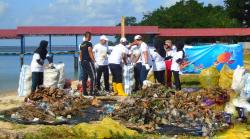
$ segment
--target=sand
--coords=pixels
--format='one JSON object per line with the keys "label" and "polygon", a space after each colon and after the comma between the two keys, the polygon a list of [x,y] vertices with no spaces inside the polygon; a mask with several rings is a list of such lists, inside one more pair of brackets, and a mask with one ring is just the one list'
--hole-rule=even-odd
{"label": "sand", "polygon": [[[24,125],[12,123],[8,122],[0,121],[0,138],[18,138],[23,137],[24,133],[29,132],[35,131],[44,126],[38,125]],[[17,92],[11,91],[13,92],[1,92],[0,95],[0,111],[1,111],[17,107],[23,104],[24,97],[19,97],[17,96]]]}

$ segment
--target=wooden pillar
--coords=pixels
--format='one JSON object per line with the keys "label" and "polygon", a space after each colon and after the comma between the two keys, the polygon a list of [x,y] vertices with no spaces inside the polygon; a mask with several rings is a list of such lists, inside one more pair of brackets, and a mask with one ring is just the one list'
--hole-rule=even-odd
{"label": "wooden pillar", "polygon": [[121,18],[121,37],[125,37],[125,19],[123,15]]}
{"label": "wooden pillar", "polygon": [[25,46],[25,41],[24,43],[25,39],[24,41],[24,36],[21,36],[21,40],[20,38],[21,42],[21,46],[20,53],[20,63],[21,69],[24,63],[24,58],[25,48],[24,44]]}
{"label": "wooden pillar", "polygon": [[74,71],[75,79],[79,78],[78,77],[78,62],[79,64],[78,59],[78,35],[75,35],[75,43],[76,41],[75,46],[74,60]]}

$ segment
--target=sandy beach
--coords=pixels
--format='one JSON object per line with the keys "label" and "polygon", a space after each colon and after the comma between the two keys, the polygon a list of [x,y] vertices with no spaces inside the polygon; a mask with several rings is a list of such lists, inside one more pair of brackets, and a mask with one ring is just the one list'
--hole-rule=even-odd
{"label": "sandy beach", "polygon": [[[41,125],[24,125],[12,123],[8,122],[0,121],[0,138],[18,138],[23,137],[24,133],[28,132],[32,132],[37,130],[45,126]],[[23,104],[24,97],[19,97],[17,96],[17,92],[13,91],[9,91],[5,92],[1,92],[0,97],[0,111],[1,111],[17,107]]]}

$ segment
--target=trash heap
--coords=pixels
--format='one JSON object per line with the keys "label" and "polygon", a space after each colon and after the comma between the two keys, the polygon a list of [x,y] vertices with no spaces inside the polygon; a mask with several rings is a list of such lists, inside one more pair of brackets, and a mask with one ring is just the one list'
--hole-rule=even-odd
{"label": "trash heap", "polygon": [[34,121],[38,120],[50,123],[55,121],[55,119],[58,120],[62,120],[62,116],[64,118],[69,118],[72,116],[77,115],[81,115],[81,110],[87,107],[91,104],[92,100],[93,99],[83,99],[78,96],[73,96],[69,93],[62,89],[51,87],[49,88],[43,88],[36,90],[36,91],[25,98],[26,103],[24,104],[20,107],[10,110],[5,111],[4,113],[6,116],[10,116],[11,118],[18,119],[24,121]]}
{"label": "trash heap", "polygon": [[[166,133],[162,127],[165,125],[170,125],[177,128],[181,128],[186,131],[195,131],[191,134],[209,136],[213,135],[215,131],[222,130],[226,128],[227,124],[225,119],[223,110],[214,109],[214,107],[225,104],[229,99],[229,95],[231,90],[216,88],[208,90],[202,89],[200,91],[192,93],[179,92],[175,92],[167,89],[163,86],[159,85],[154,85],[142,91],[138,94],[123,101],[119,105],[112,114],[112,117],[122,121],[129,126],[133,128],[139,128],[144,131],[149,132],[156,132],[160,130]],[[183,132],[184,134],[189,132]]]}

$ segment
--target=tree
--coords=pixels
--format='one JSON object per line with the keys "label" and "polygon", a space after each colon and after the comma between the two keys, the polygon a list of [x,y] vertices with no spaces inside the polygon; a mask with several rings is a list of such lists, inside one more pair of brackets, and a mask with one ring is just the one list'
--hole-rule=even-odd
{"label": "tree", "polygon": [[181,0],[181,1],[170,7],[161,7],[155,10],[154,11],[144,15],[142,21],[138,24],[143,25],[155,25],[164,28],[203,28],[208,27],[206,28],[219,27],[238,27],[239,25],[238,21],[234,19],[230,18],[231,17],[227,14],[225,9],[221,6],[214,6],[210,4],[208,6],[204,6],[204,4],[200,3],[195,0]]}
{"label": "tree", "polygon": [[240,22],[241,26],[246,27],[250,27],[250,0],[224,0],[226,9],[229,14],[231,17],[236,19]]}

